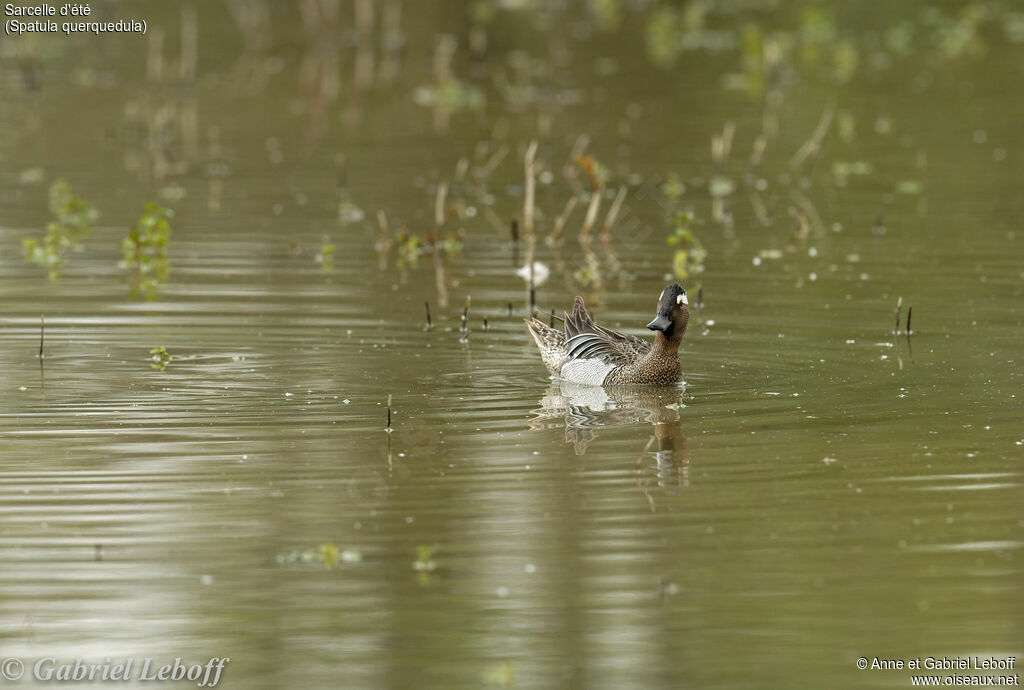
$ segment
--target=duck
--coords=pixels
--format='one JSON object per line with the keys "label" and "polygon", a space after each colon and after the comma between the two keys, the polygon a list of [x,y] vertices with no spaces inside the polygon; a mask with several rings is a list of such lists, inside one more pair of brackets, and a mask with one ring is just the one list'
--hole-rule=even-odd
{"label": "duck", "polygon": [[597,325],[587,311],[583,298],[577,295],[571,312],[564,315],[564,331],[559,331],[534,317],[524,320],[540,351],[542,360],[553,376],[569,382],[593,385],[673,385],[683,380],[678,351],[689,320],[688,300],[686,292],[677,282],[664,288],[659,298],[656,316],[646,327],[656,333],[653,343],[631,335],[619,333]]}

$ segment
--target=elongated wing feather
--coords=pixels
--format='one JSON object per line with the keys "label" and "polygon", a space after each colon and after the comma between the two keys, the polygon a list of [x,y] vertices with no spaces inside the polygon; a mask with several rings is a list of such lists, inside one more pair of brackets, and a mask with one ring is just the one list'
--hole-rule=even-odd
{"label": "elongated wing feather", "polygon": [[616,366],[626,364],[648,353],[652,345],[636,337],[615,332],[595,324],[586,310],[582,297],[577,297],[571,314],[566,314],[565,327],[567,355],[566,361],[582,359],[596,359]]}

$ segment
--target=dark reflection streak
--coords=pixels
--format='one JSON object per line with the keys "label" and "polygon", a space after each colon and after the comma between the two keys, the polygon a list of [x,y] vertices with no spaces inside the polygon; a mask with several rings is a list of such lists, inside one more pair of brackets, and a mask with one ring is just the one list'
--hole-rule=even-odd
{"label": "dark reflection streak", "polygon": [[40,388],[42,393],[45,393],[45,375],[44,358],[45,360],[44,349],[45,322],[44,315],[40,315],[40,338],[38,356],[40,372]]}

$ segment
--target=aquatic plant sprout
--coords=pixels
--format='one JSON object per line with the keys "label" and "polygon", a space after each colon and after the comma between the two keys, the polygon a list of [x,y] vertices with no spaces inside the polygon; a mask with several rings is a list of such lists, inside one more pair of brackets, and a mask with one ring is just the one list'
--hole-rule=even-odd
{"label": "aquatic plant sprout", "polygon": [[61,270],[65,263],[69,252],[82,250],[84,241],[90,235],[92,222],[98,217],[98,213],[92,204],[77,195],[71,185],[66,180],[58,179],[49,188],[49,208],[55,219],[47,224],[46,233],[42,241],[32,238],[26,238],[21,241],[25,260],[47,269],[49,280],[54,281],[59,279]]}
{"label": "aquatic plant sprout", "polygon": [[173,210],[152,203],[147,203],[138,221],[121,243],[123,257],[119,265],[123,269],[130,271],[131,296],[135,299],[143,298],[149,301],[155,300],[160,286],[167,280],[169,269],[167,252],[171,234],[170,220],[173,216]]}

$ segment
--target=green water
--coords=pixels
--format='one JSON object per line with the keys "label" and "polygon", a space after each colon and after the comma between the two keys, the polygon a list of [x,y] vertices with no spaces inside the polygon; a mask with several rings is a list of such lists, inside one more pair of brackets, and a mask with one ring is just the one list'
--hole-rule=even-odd
{"label": "green water", "polygon": [[[230,656],[222,688],[451,688],[910,687],[910,671],[857,670],[857,658],[1024,656],[1021,325],[1024,270],[1021,15],[1008,5],[698,3],[327,3],[291,6],[257,2],[197,4],[159,3],[94,4],[102,16],[146,18],[148,35],[3,37],[0,47],[0,583],[0,657],[187,662]],[[689,291],[694,314],[681,353],[686,389],[605,392],[551,382],[526,331],[525,241],[510,243],[508,222],[523,215],[523,153],[538,140],[537,257],[552,273],[535,291],[539,308],[562,310],[583,294],[599,323],[644,337],[662,287],[679,279]],[[57,281],[23,258],[22,239],[44,237],[49,185],[63,177],[100,212],[80,252],[68,252]],[[174,209],[168,276],[149,301],[132,299],[120,243],[149,200]],[[594,240],[588,249],[576,242],[590,186],[570,157],[581,143],[609,172]],[[673,211],[692,210],[707,259],[683,277],[673,273]],[[440,182],[447,186],[440,250],[412,262],[399,251],[402,229],[428,243]],[[454,36],[453,81],[434,92],[439,35]],[[599,232],[618,187],[629,193],[606,243]],[[548,243],[556,219],[573,193],[580,195],[559,245]],[[897,300],[913,308],[912,336],[893,335]],[[728,155],[713,158],[711,138],[732,128]],[[797,154],[825,115],[820,151]],[[180,46],[198,28],[195,69]],[[171,354],[165,370],[151,367],[151,348]],[[661,189],[674,173],[682,195],[670,201]],[[44,363],[39,362],[40,314],[45,315]],[[469,296],[468,337],[459,330]]]}

